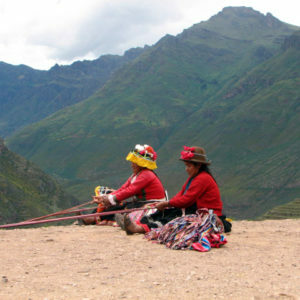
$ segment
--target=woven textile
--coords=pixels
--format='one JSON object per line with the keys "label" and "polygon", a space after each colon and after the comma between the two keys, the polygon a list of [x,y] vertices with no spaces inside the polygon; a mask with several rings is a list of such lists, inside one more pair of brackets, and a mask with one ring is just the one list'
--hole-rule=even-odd
{"label": "woven textile", "polygon": [[221,234],[221,230],[217,225],[217,219],[216,215],[206,209],[197,210],[197,213],[176,218],[160,228],[154,229],[144,235],[148,240],[152,240],[162,244],[171,249],[191,249],[203,252],[209,251],[213,247],[217,248],[227,243],[226,238]]}
{"label": "woven textile", "polygon": [[139,222],[144,216],[148,216],[156,212],[157,210],[154,208],[150,209],[148,208],[152,206],[150,205],[149,205],[144,209],[146,210],[141,210],[132,212],[128,214],[129,219],[130,217],[131,222]]}

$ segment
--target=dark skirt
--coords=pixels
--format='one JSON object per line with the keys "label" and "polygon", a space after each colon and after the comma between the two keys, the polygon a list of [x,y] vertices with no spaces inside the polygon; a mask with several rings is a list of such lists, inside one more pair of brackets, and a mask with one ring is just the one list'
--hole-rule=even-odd
{"label": "dark skirt", "polygon": [[[149,216],[144,216],[140,221],[141,224],[147,225],[149,229],[153,228],[157,228],[162,226],[174,219],[178,217],[181,217],[183,213],[182,209],[178,208],[168,208],[163,211],[158,211],[154,213]],[[195,214],[197,209],[197,208],[196,204],[185,209],[185,214]]]}

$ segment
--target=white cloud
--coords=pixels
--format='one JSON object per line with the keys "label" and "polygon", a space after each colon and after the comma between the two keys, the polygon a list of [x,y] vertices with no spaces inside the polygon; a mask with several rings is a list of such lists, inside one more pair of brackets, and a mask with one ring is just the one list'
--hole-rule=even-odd
{"label": "white cloud", "polygon": [[56,37],[61,35],[59,32],[55,32],[48,37],[40,35],[36,36],[35,42],[51,45],[55,45],[56,48],[53,54],[56,58],[66,60],[84,56],[88,53],[93,53],[96,57],[103,53],[121,53],[131,47],[144,42],[142,46],[146,43],[151,43],[156,41],[161,35],[159,27],[164,26],[166,22],[174,20],[179,15],[175,13],[171,13],[167,4],[171,2],[166,0],[165,5],[158,4],[154,5],[149,0],[137,0],[125,1],[119,0],[112,3],[110,0],[95,7],[88,17],[80,21],[69,30],[62,33],[68,39],[61,39],[62,43],[55,42]]}
{"label": "white cloud", "polygon": [[225,6],[249,6],[263,13],[271,12],[274,16],[285,22],[296,25],[300,25],[298,14],[300,6],[297,1],[288,0],[284,1],[232,0],[225,1],[221,0],[206,1],[196,0],[82,0],[75,1],[69,0],[0,0],[0,61],[16,64],[26,64],[39,69],[47,69],[56,63],[67,64],[80,59],[92,59],[104,54],[121,54],[127,49],[139,46],[150,45],[156,42],[167,33],[175,35],[194,24],[207,19],[221,10]]}

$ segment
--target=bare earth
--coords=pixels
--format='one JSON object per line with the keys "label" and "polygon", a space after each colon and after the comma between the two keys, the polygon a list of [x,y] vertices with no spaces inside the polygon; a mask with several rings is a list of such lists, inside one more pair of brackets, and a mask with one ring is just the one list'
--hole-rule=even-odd
{"label": "bare earth", "polygon": [[219,249],[213,249],[209,252],[204,253],[188,250],[170,250],[161,245],[155,244],[144,239],[142,235],[128,236],[118,228],[103,226],[66,226],[29,229],[0,230],[0,299],[50,299],[198,299],[300,299],[300,219],[296,220],[268,221],[255,222],[251,221],[233,221],[233,233],[227,236],[228,244]]}

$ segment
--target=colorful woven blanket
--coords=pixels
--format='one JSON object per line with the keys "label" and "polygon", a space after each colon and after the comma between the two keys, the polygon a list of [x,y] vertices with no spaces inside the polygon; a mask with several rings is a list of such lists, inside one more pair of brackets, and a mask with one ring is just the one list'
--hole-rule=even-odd
{"label": "colorful woven blanket", "polygon": [[162,244],[171,249],[191,249],[203,252],[209,251],[213,247],[219,248],[222,245],[226,244],[227,242],[226,238],[221,234],[222,229],[217,226],[217,217],[213,212],[206,209],[197,210],[197,213],[176,218],[160,228],[153,229],[149,232],[145,234],[145,238],[156,242]]}

